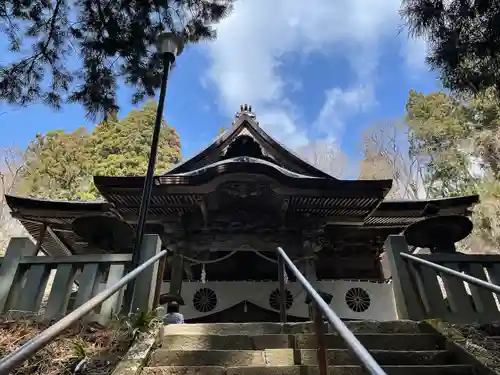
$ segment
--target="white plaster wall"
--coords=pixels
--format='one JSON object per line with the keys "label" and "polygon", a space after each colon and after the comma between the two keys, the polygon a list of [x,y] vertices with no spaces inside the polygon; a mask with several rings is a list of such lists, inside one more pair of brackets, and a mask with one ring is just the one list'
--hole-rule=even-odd
{"label": "white plaster wall", "polygon": [[[244,301],[248,301],[262,308],[274,311],[269,304],[269,297],[272,292],[279,287],[278,282],[235,282],[207,282],[203,284],[199,282],[182,282],[182,295],[186,305],[181,308],[186,319],[196,318],[216,313],[227,309]],[[361,281],[334,280],[317,282],[317,288],[333,295],[330,306],[341,318],[350,319],[369,319],[383,321],[397,320],[397,315],[393,295],[392,285],[387,283],[381,283]],[[294,298],[294,302],[288,311],[289,315],[300,317],[308,317],[308,310],[305,302],[305,293],[299,283],[289,282],[286,286]],[[199,288],[211,288],[217,295],[217,305],[212,311],[205,313],[195,310],[193,303],[193,297]],[[349,308],[346,302],[345,297],[350,288],[360,287],[367,292],[370,298],[370,304],[367,310],[362,312],[356,312]],[[169,289],[169,283],[165,281],[162,285],[162,293],[167,293]]]}

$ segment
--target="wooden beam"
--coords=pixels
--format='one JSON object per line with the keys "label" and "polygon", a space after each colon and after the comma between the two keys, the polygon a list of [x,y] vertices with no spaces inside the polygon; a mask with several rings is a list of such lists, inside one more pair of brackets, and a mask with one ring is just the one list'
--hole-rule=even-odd
{"label": "wooden beam", "polygon": [[63,231],[68,231],[72,232],[68,227],[68,225],[53,223],[48,223],[48,222],[47,218],[42,218],[41,216],[38,220],[24,217],[25,216],[17,213],[12,213],[12,217],[17,219],[23,221],[35,224],[44,225],[50,225],[52,229],[52,230]]}
{"label": "wooden beam", "polygon": [[63,251],[67,253],[67,255],[72,255],[72,253],[70,249],[67,246],[58,236],[51,228],[51,227],[47,225],[46,228],[47,232],[58,245],[59,246],[60,246]]}
{"label": "wooden beam", "polygon": [[78,263],[82,264],[91,263],[126,263],[131,261],[132,255],[130,254],[89,254],[87,255],[57,256],[54,257],[50,256],[38,257],[40,256],[25,256],[20,260],[20,264],[67,264]]}
{"label": "wooden beam", "polygon": [[36,255],[41,249],[44,253],[45,252],[42,247],[43,245],[43,240],[47,231],[47,225],[43,223],[43,227],[37,239],[36,246]]}
{"label": "wooden beam", "polygon": [[12,212],[13,216],[31,216],[43,218],[47,219],[61,217],[75,217],[75,218],[80,216],[87,215],[90,213],[98,214],[101,213],[109,212],[108,210],[104,211],[90,210],[82,211],[80,210],[76,211],[70,210],[66,211],[62,210],[37,209],[32,209],[24,208],[22,209],[17,209]]}

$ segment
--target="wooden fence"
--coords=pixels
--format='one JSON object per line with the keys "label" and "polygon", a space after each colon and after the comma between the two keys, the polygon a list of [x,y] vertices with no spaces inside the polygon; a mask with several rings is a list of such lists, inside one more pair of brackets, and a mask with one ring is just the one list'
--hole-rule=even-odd
{"label": "wooden fence", "polygon": [[[36,255],[38,247],[28,238],[19,237],[12,238],[5,254],[0,263],[0,314],[12,318],[25,318],[27,314],[43,321],[48,321],[60,318],[87,301],[101,291],[117,282],[124,274],[126,266],[131,260],[132,254],[94,254],[53,257]],[[158,268],[158,263],[139,274],[136,283],[136,291],[133,303],[133,310],[146,310],[152,308]],[[123,289],[108,299],[88,316],[88,320],[106,324],[113,314],[122,312]],[[145,235],[141,252],[141,262],[160,252],[161,243],[157,235]],[[51,273],[54,274],[52,285],[47,286]],[[42,307],[42,299],[48,292],[48,298]]]}
{"label": "wooden fence", "polygon": [[[400,253],[404,252],[408,253],[409,249],[404,237],[400,235],[388,236],[385,244],[383,258],[384,271],[387,277],[392,277],[396,305],[400,319],[420,320],[434,318],[438,318],[453,323],[488,323],[494,321],[500,321],[500,296],[481,288],[471,285],[453,276],[442,274],[432,268],[401,258]],[[500,255],[479,255],[458,253],[452,254],[419,254],[415,256],[492,283],[500,286]]]}

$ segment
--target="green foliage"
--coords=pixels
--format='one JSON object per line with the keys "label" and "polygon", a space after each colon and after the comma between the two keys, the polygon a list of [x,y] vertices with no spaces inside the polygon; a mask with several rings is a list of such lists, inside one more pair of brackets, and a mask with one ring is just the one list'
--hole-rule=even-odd
{"label": "green foliage", "polygon": [[148,331],[152,327],[162,322],[162,317],[158,316],[159,308],[145,311],[143,310],[139,310],[133,314],[129,314],[127,321],[128,326],[134,331],[143,332]]}
{"label": "green foliage", "polygon": [[500,180],[500,101],[498,97],[497,90],[490,88],[484,92],[473,97],[471,101],[471,105],[473,109],[474,129],[474,137],[476,148],[476,154],[480,159],[483,168],[493,175],[495,179]]}
{"label": "green foliage", "polygon": [[86,347],[85,343],[81,340],[78,340],[73,343],[73,355],[76,359],[81,360],[87,357],[86,348]]}
{"label": "green foliage", "polygon": [[[234,0],[144,0],[140,1],[118,0],[109,1],[83,0],[36,0],[30,1],[0,0],[0,30],[8,44],[8,51],[14,56],[8,65],[0,66],[0,99],[12,104],[24,105],[39,102],[59,108],[65,99],[84,105],[89,115],[104,114],[117,109],[116,94],[119,78],[134,88],[132,99],[135,104],[147,96],[152,97],[160,85],[163,67],[162,58],[155,45],[161,32],[171,31],[184,34],[187,44],[216,38],[214,25],[228,14]],[[82,66],[75,67],[68,64],[71,54],[77,55],[77,60],[82,62]]]}
{"label": "green foliage", "polygon": [[15,187],[16,193],[31,196],[56,199],[80,199],[90,191],[92,162],[90,150],[87,148],[88,134],[85,128],[80,128],[68,134],[61,130],[51,131],[44,135],[38,135],[29,145],[25,154],[25,164],[21,172],[21,179]]}
{"label": "green foliage", "polygon": [[[90,146],[96,158],[93,170],[94,175],[113,176],[140,176],[146,174],[157,107],[155,101],[149,101],[143,108],[137,111],[133,110],[123,120],[107,121],[98,125],[90,137]],[[170,127],[163,120],[161,129],[156,164],[156,172],[161,174],[180,161],[180,140],[174,129]]]}
{"label": "green foliage", "polygon": [[441,73],[441,77],[445,87],[457,92],[477,93],[487,90],[491,87],[500,87],[500,3],[496,1],[431,0],[403,0],[401,13],[412,35],[418,37],[424,38],[428,41],[429,49],[427,60],[431,67]]}
{"label": "green foliage", "polygon": [[474,209],[474,216],[473,214],[475,232],[482,242],[494,249],[497,253],[500,246],[500,181],[499,181],[488,176],[479,186],[479,193],[482,201]]}
{"label": "green foliage", "polygon": [[433,93],[426,95],[411,90],[406,107],[406,120],[410,131],[409,136],[410,147],[409,152],[412,157],[426,160],[426,166],[423,178],[429,197],[443,197],[472,194],[476,187],[476,178],[471,172],[471,158],[472,150],[468,149],[467,140],[471,134],[472,128],[470,121],[470,110],[458,100],[443,93]]}
{"label": "green foliage", "polygon": [[[138,176],[145,175],[149,158],[150,146],[156,113],[156,104],[151,100],[141,109],[130,112],[124,119],[120,120],[116,116],[110,116],[107,121],[97,125],[90,134],[83,127],[69,134],[62,131],[53,131],[43,135],[37,135],[36,139],[30,143],[25,154],[26,162],[21,174],[21,178],[15,189],[16,193],[30,196],[55,199],[78,200],[95,200],[99,195],[92,182],[92,176],[97,175],[124,176]],[[156,168],[156,173],[163,173],[174,164],[180,161],[180,140],[175,130],[163,121],[160,137]]]}

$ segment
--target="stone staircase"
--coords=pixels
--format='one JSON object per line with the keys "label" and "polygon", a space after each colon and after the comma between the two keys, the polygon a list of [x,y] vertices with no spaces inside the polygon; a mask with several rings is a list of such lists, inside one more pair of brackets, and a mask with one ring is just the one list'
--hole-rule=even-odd
{"label": "stone staircase", "polygon": [[[165,326],[162,343],[152,354],[147,365],[142,371],[141,375],[237,375],[301,375],[318,374],[316,355],[316,339],[312,323],[290,323],[283,325],[276,323],[221,323],[219,324],[190,324]],[[467,375],[475,373],[470,366],[460,363],[454,354],[446,350],[444,338],[424,329],[417,323],[408,321],[386,322],[345,322],[389,375]],[[329,375],[353,375],[364,374],[356,359],[347,350],[342,338],[330,331],[327,335]]]}

